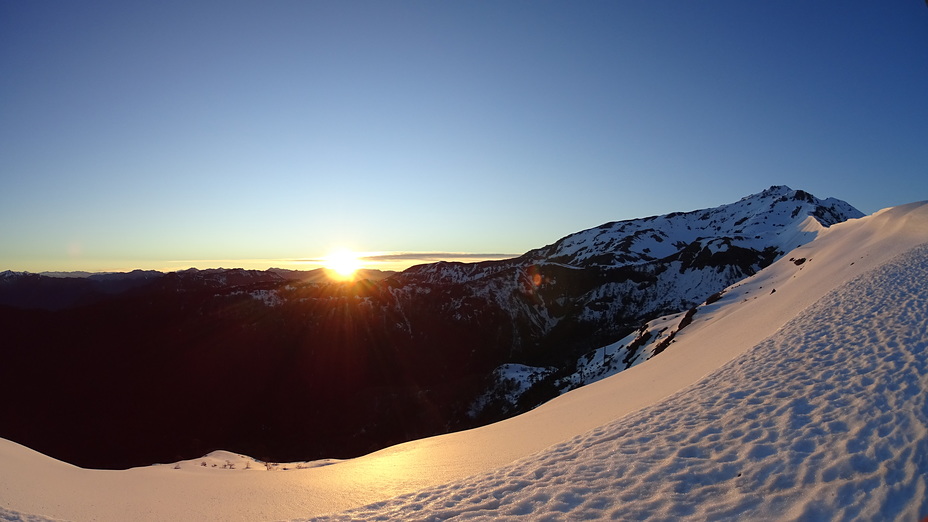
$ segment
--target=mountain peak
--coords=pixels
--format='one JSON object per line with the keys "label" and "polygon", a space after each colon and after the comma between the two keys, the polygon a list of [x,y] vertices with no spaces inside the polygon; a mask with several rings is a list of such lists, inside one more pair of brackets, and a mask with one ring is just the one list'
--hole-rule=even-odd
{"label": "mountain peak", "polygon": [[747,199],[755,197],[760,197],[779,196],[795,192],[793,189],[788,186],[784,185],[773,185],[759,193],[747,196],[741,199]]}
{"label": "mountain peak", "polygon": [[836,199],[821,200],[809,193],[782,185],[775,185],[759,193],[745,197],[734,203],[712,208],[613,222],[569,235],[550,246],[533,252],[539,255],[572,266],[579,266],[593,260],[596,264],[612,266],[649,262],[674,254],[683,245],[710,238],[723,239],[740,247],[751,248],[773,245],[785,252],[812,238],[795,238],[796,233],[809,231],[805,222],[810,215],[823,228],[851,218],[863,217],[862,213],[847,203]]}

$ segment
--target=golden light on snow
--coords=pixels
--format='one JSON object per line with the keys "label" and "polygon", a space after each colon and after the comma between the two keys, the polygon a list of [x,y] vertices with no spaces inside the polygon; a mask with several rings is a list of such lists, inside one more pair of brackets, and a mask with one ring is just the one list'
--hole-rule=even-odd
{"label": "golden light on snow", "polygon": [[361,268],[361,262],[359,254],[347,249],[338,249],[329,253],[324,259],[323,265],[327,270],[328,275],[336,280],[343,281],[348,281],[353,279],[357,270]]}

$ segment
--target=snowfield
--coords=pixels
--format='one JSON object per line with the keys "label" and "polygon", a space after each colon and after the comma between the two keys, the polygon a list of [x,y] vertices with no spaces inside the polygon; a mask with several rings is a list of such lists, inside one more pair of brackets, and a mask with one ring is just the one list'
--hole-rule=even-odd
{"label": "snowfield", "polygon": [[477,429],[406,443],[352,460],[267,466],[245,456],[222,452],[189,461],[120,471],[85,470],[52,459],[11,442],[0,440],[0,520],[271,520],[316,517],[321,520],[626,519],[835,519],[918,520],[928,514],[928,260],[928,202],[896,207],[827,228],[816,238],[750,278],[729,288],[718,301],[698,307],[691,322],[657,358],[563,395],[523,415]]}
{"label": "snowfield", "polygon": [[928,244],[829,293],[771,337],[696,384],[663,401],[495,471],[410,494],[325,519],[346,520],[546,519],[557,520],[609,519],[780,520],[916,520],[928,512],[928,324]]}

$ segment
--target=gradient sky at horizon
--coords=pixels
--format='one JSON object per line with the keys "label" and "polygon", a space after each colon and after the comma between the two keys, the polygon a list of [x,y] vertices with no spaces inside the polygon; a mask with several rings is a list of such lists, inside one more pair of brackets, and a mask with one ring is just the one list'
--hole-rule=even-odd
{"label": "gradient sky at horizon", "polygon": [[776,2],[550,2],[293,2],[0,2],[0,270],[108,270],[285,266],[274,261],[318,259],[337,246],[368,252],[489,253],[518,254],[603,222],[718,206],[779,183],[847,201],[864,212],[928,198],[928,13],[924,1],[790,1]]}

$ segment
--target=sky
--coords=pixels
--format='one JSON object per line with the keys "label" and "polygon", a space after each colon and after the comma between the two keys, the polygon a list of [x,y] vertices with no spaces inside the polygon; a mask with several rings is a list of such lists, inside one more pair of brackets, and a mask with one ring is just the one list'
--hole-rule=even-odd
{"label": "sky", "polygon": [[383,255],[368,266],[394,269],[423,260],[487,258],[516,255],[604,222],[719,206],[777,184],[847,201],[866,213],[928,197],[928,8],[923,1],[644,2],[459,1],[335,2],[88,2],[0,0],[0,271],[175,269],[192,267],[309,268],[335,248]]}

